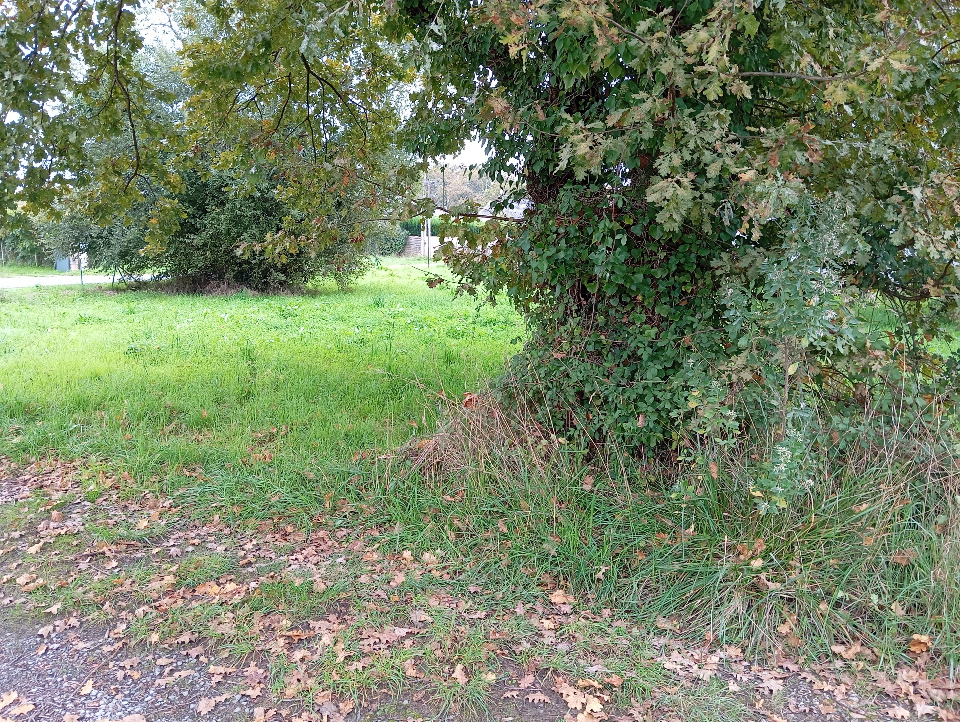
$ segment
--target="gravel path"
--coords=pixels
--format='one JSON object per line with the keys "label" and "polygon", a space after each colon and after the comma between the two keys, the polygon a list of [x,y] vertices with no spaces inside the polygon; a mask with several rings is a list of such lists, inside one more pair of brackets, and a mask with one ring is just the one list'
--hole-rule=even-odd
{"label": "gravel path", "polygon": [[255,705],[223,683],[214,688],[206,671],[211,662],[206,656],[173,652],[170,664],[158,666],[145,649],[131,649],[111,638],[109,628],[81,627],[64,629],[49,636],[47,641],[23,628],[32,625],[29,620],[5,615],[0,620],[0,695],[16,692],[18,696],[8,708],[0,711],[0,717],[20,705],[34,707],[16,716],[16,722],[44,722],[113,720],[134,722],[139,714],[150,722],[180,722],[197,719],[197,703],[202,697],[224,695],[226,699],[202,718],[211,722],[230,722],[253,718]]}

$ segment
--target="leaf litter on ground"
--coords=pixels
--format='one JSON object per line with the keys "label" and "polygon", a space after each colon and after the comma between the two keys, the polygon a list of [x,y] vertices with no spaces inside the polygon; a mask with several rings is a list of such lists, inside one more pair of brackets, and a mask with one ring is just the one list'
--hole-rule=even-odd
{"label": "leaf litter on ground", "polygon": [[[569,720],[592,722],[609,719],[670,719],[676,697],[722,680],[723,692],[757,709],[795,683],[815,692],[818,706],[790,702],[786,715],[842,709],[855,716],[866,711],[893,719],[926,716],[955,721],[960,683],[931,673],[934,641],[919,633],[906,642],[913,664],[885,670],[870,666],[878,657],[862,640],[835,646],[833,659],[804,663],[775,652],[763,665],[745,660],[739,648],[684,642],[670,619],[645,633],[607,609],[593,610],[551,579],[542,585],[542,598],[516,601],[499,589],[459,583],[461,571],[438,550],[392,550],[382,544],[383,530],[361,523],[349,529],[319,520],[310,528],[299,528],[280,518],[262,521],[254,529],[231,528],[215,514],[204,519],[158,494],[130,496],[107,478],[95,503],[83,500],[81,478],[92,473],[81,464],[51,460],[24,466],[0,459],[0,503],[8,508],[0,542],[0,607],[15,607],[47,621],[35,628],[43,646],[68,640],[83,625],[109,625],[103,649],[114,655],[76,691],[81,697],[120,681],[143,684],[148,681],[161,688],[203,678],[211,691],[193,701],[193,712],[205,718],[236,694],[252,705],[252,719],[337,720],[402,692],[427,709],[445,705],[454,711],[494,702],[533,709],[552,705]],[[14,720],[29,704],[12,691],[0,696],[0,713]],[[129,529],[125,536],[102,530]]]}

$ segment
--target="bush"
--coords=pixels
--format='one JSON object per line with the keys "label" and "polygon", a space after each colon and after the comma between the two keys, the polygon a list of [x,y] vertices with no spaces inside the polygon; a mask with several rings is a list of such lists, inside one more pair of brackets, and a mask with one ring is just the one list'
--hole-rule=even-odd
{"label": "bush", "polygon": [[411,235],[403,225],[381,222],[367,225],[364,231],[368,252],[377,255],[386,256],[390,255],[397,256],[402,254],[406,246],[408,236]]}
{"label": "bush", "polygon": [[[102,227],[80,210],[71,211],[55,221],[44,222],[40,228],[45,245],[62,253],[87,252],[92,267],[117,272],[128,279],[152,272],[154,279],[167,278],[190,290],[202,290],[210,287],[235,286],[264,291],[306,284],[316,278],[331,278],[343,289],[367,269],[363,239],[346,221],[322,231],[312,222],[295,213],[277,197],[274,185],[266,181],[241,196],[231,186],[231,177],[221,172],[205,176],[196,170],[182,173],[183,188],[175,197],[149,188],[144,200],[130,208],[124,217]],[[181,217],[167,233],[157,233],[154,226],[158,206],[174,207]],[[388,239],[390,230],[387,226],[383,234]]]}
{"label": "bush", "polygon": [[261,290],[273,289],[307,281],[317,272],[319,264],[305,249],[289,246],[286,254],[268,254],[262,245],[269,236],[282,230],[286,210],[267,186],[258,186],[249,195],[237,196],[227,188],[228,178],[218,174],[203,179],[198,172],[184,174],[185,190],[176,197],[184,215],[177,230],[163,241],[163,246],[148,247],[148,254],[164,274],[199,288],[214,283],[225,283]]}
{"label": "bush", "polygon": [[3,251],[3,262],[10,264],[19,264],[39,266],[54,261],[53,254],[48,246],[44,244],[37,223],[31,218],[21,215],[8,229],[4,235],[0,236],[0,245]]}

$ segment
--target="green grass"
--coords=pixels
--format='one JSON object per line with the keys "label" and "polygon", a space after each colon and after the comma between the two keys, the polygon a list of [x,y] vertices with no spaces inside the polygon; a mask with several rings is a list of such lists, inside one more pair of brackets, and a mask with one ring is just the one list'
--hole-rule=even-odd
{"label": "green grass", "polygon": [[140,483],[214,490],[231,514],[250,513],[264,518],[278,512],[276,496],[282,490],[285,503],[309,513],[323,501],[318,489],[326,478],[345,481],[356,472],[356,454],[394,448],[434,425],[437,393],[455,398],[497,373],[522,330],[518,317],[507,305],[479,308],[471,300],[452,300],[448,292],[427,288],[413,262],[395,259],[373,271],[348,294],[323,288],[308,296],[179,296],[139,291],[112,294],[60,288],[0,291],[0,423],[7,431],[0,450],[11,455],[39,455],[50,449],[67,456],[101,458],[131,473]]}
{"label": "green grass", "polygon": [[[57,288],[0,293],[0,454],[24,457],[53,453],[98,464],[132,496],[147,489],[169,492],[195,516],[242,525],[267,518],[304,526],[379,527],[384,551],[434,552],[453,573],[442,581],[429,575],[406,581],[404,589],[419,595],[439,588],[501,609],[543,598],[543,589],[569,583],[582,606],[611,608],[631,625],[631,644],[641,649],[650,630],[669,628],[695,642],[746,644],[751,655],[794,643],[796,655],[828,657],[831,645],[861,639],[887,661],[901,659],[912,634],[930,634],[941,659],[955,660],[960,655],[956,503],[915,469],[887,469],[879,455],[874,465],[826,475],[781,515],[756,514],[748,474],[723,466],[715,483],[690,468],[668,481],[629,465],[613,470],[592,469],[596,482],[584,489],[584,451],[559,445],[547,464],[529,438],[503,439],[468,455],[457,472],[428,479],[391,453],[410,439],[434,431],[441,411],[440,393],[454,402],[498,373],[524,329],[510,306],[484,307],[426,287],[414,261],[393,260],[369,273],[349,294],[327,288],[295,296],[178,296],[146,291],[104,292]],[[305,618],[342,593],[336,585],[316,596],[310,584],[280,577],[261,588],[257,604]],[[233,568],[234,559],[184,560],[186,584],[214,579]],[[90,529],[98,539],[147,539],[158,530],[122,525]],[[563,655],[537,660],[540,666],[563,669]],[[99,492],[94,482],[82,492],[91,501]],[[903,550],[912,550],[907,564],[895,561]],[[583,637],[604,635],[604,622]]]}
{"label": "green grass", "polygon": [[74,272],[64,273],[57,271],[52,264],[39,266],[12,264],[0,264],[0,278],[8,278],[20,276],[48,276],[71,275],[79,275],[79,271]]}

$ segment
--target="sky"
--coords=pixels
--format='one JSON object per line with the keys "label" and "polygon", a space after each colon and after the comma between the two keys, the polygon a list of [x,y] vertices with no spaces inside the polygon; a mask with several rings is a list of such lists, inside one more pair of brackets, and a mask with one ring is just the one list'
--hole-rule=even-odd
{"label": "sky", "polygon": [[460,154],[453,156],[446,156],[438,160],[438,165],[471,165],[481,163],[487,160],[487,155],[479,142],[471,140],[467,142],[463,150]]}

